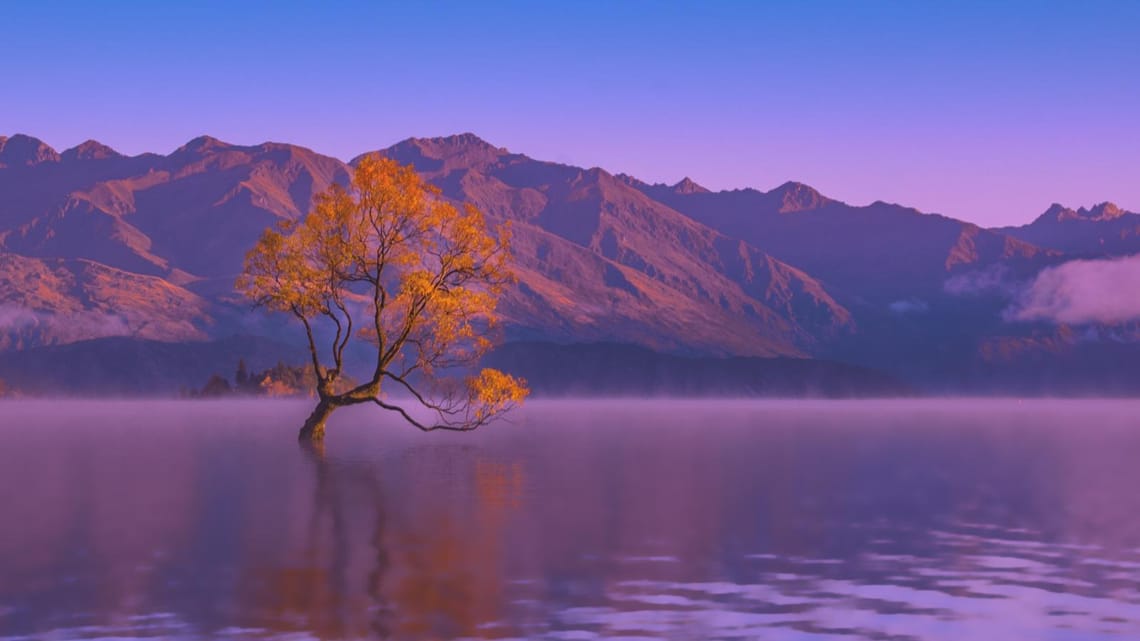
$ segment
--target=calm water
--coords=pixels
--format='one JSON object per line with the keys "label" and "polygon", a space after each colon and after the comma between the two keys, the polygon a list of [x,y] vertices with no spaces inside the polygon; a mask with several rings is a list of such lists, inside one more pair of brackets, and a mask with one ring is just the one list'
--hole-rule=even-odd
{"label": "calm water", "polygon": [[262,402],[3,403],[0,414],[0,639],[171,638],[823,639],[1025,639],[1140,639],[1140,403],[1128,402],[904,402],[723,403],[533,402],[513,420],[472,434],[419,434],[370,409],[335,416],[323,457],[297,446],[293,435],[308,408],[305,404]]}

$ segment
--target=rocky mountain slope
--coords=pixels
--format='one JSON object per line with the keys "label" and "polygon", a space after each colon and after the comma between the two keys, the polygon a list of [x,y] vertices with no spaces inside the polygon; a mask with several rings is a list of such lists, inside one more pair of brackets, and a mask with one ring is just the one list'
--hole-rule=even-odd
{"label": "rocky mountain slope", "polygon": [[[425,176],[444,187],[447,196],[474,202],[494,218],[511,220],[520,283],[501,308],[512,336],[564,340],[627,340],[669,350],[760,355],[806,355],[832,338],[855,330],[851,315],[813,278],[746,243],[723,236],[654,201],[600,170],[587,171],[538,161],[500,151],[471,136],[407,142],[383,152],[423,168]],[[335,181],[347,181],[349,167],[338,161],[292,145],[232,146],[208,137],[196,138],[168,155],[125,157],[93,141],[59,154],[34,138],[15,136],[4,141],[0,174],[0,249],[27,258],[79,258],[135,274],[160,278],[187,298],[195,293],[216,301],[226,301],[244,254],[262,230],[280,219],[296,219],[309,209],[313,195]],[[40,333],[41,343],[67,342],[75,337]],[[153,337],[184,341],[186,333],[172,332]]]}
{"label": "rocky mountain slope", "polygon": [[1140,252],[1140,214],[1127,211],[1110,202],[1104,202],[1088,208],[1082,207],[1075,210],[1055,203],[1033,222],[1022,226],[1003,228],[999,231],[1031,243],[1076,255],[1096,256],[1103,255],[1123,256]]}
{"label": "rocky mountain slope", "polygon": [[916,297],[927,298],[940,295],[947,280],[957,274],[980,270],[999,263],[1017,272],[1030,272],[1044,264],[1053,253],[1012,236],[944,216],[921,213],[914,209],[879,201],[860,208],[828,198],[804,184],[788,182],[768,192],[748,189],[712,193],[686,180],[672,186],[646,184],[626,176],[626,182],[692,218],[727,235],[760,245],[782,260],[798,266],[841,291],[873,303],[884,304]]}
{"label": "rocky mountain slope", "polygon": [[[1045,297],[1036,278],[1072,258],[1115,257],[1140,253],[1140,216],[1106,203],[1078,211],[1057,206],[1023,227],[991,229],[893,204],[847,205],[800,183],[788,183],[766,192],[753,189],[713,192],[687,179],[672,185],[649,184],[634,177],[537,160],[465,135],[408,140],[374,152],[411,164],[449,199],[474,203],[496,222],[511,222],[518,283],[501,305],[508,341],[629,343],[679,355],[833,358],[888,370],[912,380],[944,382],[950,374],[994,381],[1056,364],[1080,372],[1084,362],[1109,363],[1109,377],[1139,374],[1129,363],[1105,359],[1114,344],[1131,344],[1138,332],[1114,326],[1071,327],[1042,320],[1022,321],[1016,312],[1028,292]],[[289,144],[232,145],[203,135],[168,154],[126,156],[93,140],[59,153],[35,137],[0,137],[0,350],[22,350],[116,336],[158,342],[216,341],[244,333],[289,342],[288,324],[252,312],[232,291],[244,254],[266,226],[305,215],[318,191],[348,180],[352,164]]]}
{"label": "rocky mountain slope", "polygon": [[852,316],[818,280],[742,240],[723,235],[650,198],[607,172],[543,162],[499,149],[471,135],[426,140],[412,139],[378,152],[413,166],[449,198],[473,203],[494,219],[511,221],[514,253],[521,286],[509,296],[503,310],[517,327],[561,326],[555,337],[630,341],[667,349],[696,349],[704,352],[761,355],[812,353],[835,337],[855,331]]}
{"label": "rocky mountain slope", "polygon": [[270,143],[249,147],[229,145],[209,137],[196,138],[167,156],[148,154],[128,158],[93,140],[59,154],[36,139],[13,135],[0,148],[0,249],[28,256],[84,258],[129,271],[161,277],[180,285],[217,279],[230,280],[239,269],[244,253],[266,227],[281,219],[294,219],[309,211],[313,196],[335,181],[347,181],[347,168],[339,161],[296,146]]}
{"label": "rocky mountain slope", "polygon": [[189,341],[206,339],[214,322],[209,302],[201,297],[157,277],[128,272],[84,259],[36,258],[0,253],[0,325],[4,330],[0,335],[0,349],[21,348],[47,344],[57,344],[110,336],[123,336],[170,341]]}

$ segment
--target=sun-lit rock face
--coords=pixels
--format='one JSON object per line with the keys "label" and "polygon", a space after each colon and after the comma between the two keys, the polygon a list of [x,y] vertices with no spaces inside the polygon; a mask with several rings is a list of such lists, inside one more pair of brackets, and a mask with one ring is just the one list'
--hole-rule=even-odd
{"label": "sun-lit rock face", "polygon": [[56,344],[113,336],[127,336],[148,339],[177,340],[200,340],[205,338],[212,323],[208,301],[184,289],[159,278],[132,273],[83,259],[35,258],[0,253],[0,349],[16,348]]}
{"label": "sun-lit rock face", "polygon": [[[1056,205],[1030,225],[994,230],[882,201],[855,207],[828,197],[803,183],[787,182],[766,191],[747,189],[713,192],[688,177],[671,184],[650,184],[631,176],[537,160],[467,134],[439,138],[413,138],[374,152],[411,164],[447,198],[475,204],[496,224],[510,222],[517,280],[499,305],[507,339],[627,342],[680,354],[838,356],[872,364],[941,359],[986,351],[986,336],[1015,341],[1029,331],[1001,320],[1012,286],[1069,257],[1140,253],[1140,216],[1108,202],[1075,210]],[[237,145],[202,135],[168,153],[128,156],[90,140],[60,153],[29,135],[0,138],[0,308],[20,311],[18,332],[7,326],[3,347],[57,344],[110,333],[172,341],[227,336],[242,330],[264,331],[232,291],[246,251],[267,226],[305,216],[319,192],[348,179],[350,164],[288,143]],[[79,318],[70,324],[42,319]]]}
{"label": "sun-lit rock face", "polygon": [[1114,220],[1128,213],[1112,202],[1103,202],[1089,208],[1081,207],[1075,210],[1055,203],[1034,222],[1041,223],[1077,221],[1083,221],[1098,222]]}
{"label": "sun-lit rock face", "polygon": [[120,158],[124,156],[110,147],[94,140],[88,140],[72,148],[66,150],[60,154],[61,160],[66,162],[96,160],[103,160],[111,158]]}
{"label": "sun-lit rock face", "polygon": [[865,206],[854,206],[832,199],[801,183],[787,182],[767,192],[752,189],[688,193],[642,184],[636,188],[694,220],[725,235],[746,241],[823,282],[833,294],[851,296],[881,306],[912,296],[927,297],[939,294],[946,279],[959,270],[980,268],[1003,261],[1032,266],[1045,255],[1029,243],[1017,241],[1004,234],[961,221],[879,201]]}
{"label": "sun-lit rock face", "polygon": [[[242,257],[263,229],[282,219],[297,219],[310,209],[314,195],[334,183],[348,181],[344,163],[297,146],[268,143],[249,147],[232,145],[207,137],[196,138],[167,156],[151,154],[128,158],[92,140],[58,155],[50,171],[0,172],[0,249],[25,255],[86,258],[130,271],[185,280],[186,274],[205,279],[233,278],[240,269]],[[4,146],[7,152],[15,136]]]}
{"label": "sun-lit rock face", "polygon": [[214,331],[234,331],[234,323],[215,323],[217,316],[235,312],[220,301],[230,295],[245,253],[264,229],[280,220],[300,218],[310,209],[314,196],[334,182],[347,182],[345,163],[293,145],[271,143],[241,147],[206,137],[196,139],[167,156],[148,154],[129,158],[96,141],[88,141],[58,154],[36,139],[14,135],[0,142],[0,254],[5,255],[0,275],[0,304],[18,324],[5,327],[5,347],[60,343],[107,335],[122,335],[175,341],[207,338]]}
{"label": "sun-lit rock face", "polygon": [[[607,172],[538,161],[488,143],[469,133],[441,138],[411,139],[379,152],[415,166],[449,197],[474,203],[497,221],[511,221],[519,282],[499,308],[512,331],[524,336],[576,340],[623,340],[671,350],[768,355],[807,355],[831,338],[854,330],[853,316],[815,279],[770,257],[756,247],[725,236],[669,208]],[[4,157],[19,165],[19,171],[0,171],[0,250],[27,257],[81,259],[202,293],[212,300],[228,295],[245,253],[263,229],[281,220],[294,220],[307,213],[315,195],[332,184],[347,182],[347,165],[337,160],[288,144],[235,145],[207,136],[195,138],[166,155],[146,154],[129,158],[98,142],[88,141],[60,154],[24,135],[4,140]],[[679,193],[705,193],[695,182],[685,179],[673,187]],[[43,335],[42,343],[70,339]],[[181,340],[185,333],[170,331],[167,337]]]}
{"label": "sun-lit rock face", "polygon": [[39,139],[21,134],[17,134],[10,137],[0,136],[0,168],[10,168],[29,167],[45,163],[54,163],[60,161],[60,155],[48,145]]}
{"label": "sun-lit rock face", "polygon": [[1074,209],[1055,203],[1029,225],[1001,229],[1005,233],[1041,246],[1080,255],[1107,255],[1122,256],[1140,252],[1140,214],[1130,212],[1111,202],[1103,202],[1093,206]]}
{"label": "sun-lit rock face", "polygon": [[671,186],[673,192],[681,194],[704,193],[710,191],[688,177],[684,177],[681,181]]}
{"label": "sun-lit rock face", "polygon": [[[379,152],[404,163],[411,163],[450,198],[471,202],[493,217],[510,221],[520,286],[508,296],[502,311],[518,325],[558,331],[552,337],[624,340],[667,349],[683,348],[762,355],[808,353],[834,336],[854,330],[853,317],[814,278],[775,259],[754,246],[727,237],[683,215],[638,189],[639,181],[596,168],[586,169],[539,161],[491,145],[472,135],[433,139],[410,139]],[[707,192],[690,179],[666,189],[680,193]]]}

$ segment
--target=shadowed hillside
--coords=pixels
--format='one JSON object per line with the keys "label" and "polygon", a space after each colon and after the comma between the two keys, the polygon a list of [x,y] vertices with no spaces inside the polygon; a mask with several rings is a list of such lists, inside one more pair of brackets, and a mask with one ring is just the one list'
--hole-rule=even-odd
{"label": "shadowed hillside", "polygon": [[605,343],[562,345],[543,343],[510,343],[499,348],[485,359],[488,365],[524,378],[538,396],[707,397],[823,397],[827,398],[911,396],[915,390],[891,377],[869,369],[827,361],[806,359],[741,357],[719,358],[684,357],[657,353],[639,346]]}
{"label": "shadowed hillside", "polygon": [[282,359],[304,364],[304,354],[294,346],[249,336],[236,336],[228,339],[208,342],[165,342],[123,337],[112,337],[4,353],[0,359],[0,376],[14,392],[26,395],[72,395],[81,396],[116,395],[173,396],[185,390],[198,389],[212,374],[231,375],[240,359],[253,369],[265,369]]}
{"label": "shadowed hillside", "polygon": [[834,338],[856,330],[852,316],[817,280],[746,242],[720,234],[640,192],[606,172],[539,161],[492,146],[470,134],[439,139],[409,139],[379,153],[414,167],[453,200],[471,202],[496,219],[511,221],[520,286],[504,303],[505,316],[519,326],[563,325],[547,335],[560,339],[621,340],[659,348],[760,355],[812,353]]}
{"label": "shadowed hillside", "polygon": [[1078,255],[1110,255],[1119,256],[1140,253],[1140,214],[1125,211],[1109,201],[1088,208],[1082,207],[1076,210],[1055,204],[1031,223],[1022,226],[1002,228],[1003,232],[1031,243]]}
{"label": "shadowed hillside", "polygon": [[1047,262],[1050,253],[1016,238],[944,216],[921,213],[915,209],[879,201],[859,208],[824,196],[805,184],[790,182],[764,193],[753,188],[715,193],[682,184],[672,186],[648,185],[627,177],[629,183],[700,222],[726,234],[767,247],[777,257],[802,268],[847,294],[882,306],[912,296],[927,298],[942,295],[945,281],[955,275],[1000,263],[1019,273],[1029,273]]}
{"label": "shadowed hillside", "polygon": [[[1136,342],[1133,326],[1095,317],[1076,323],[1019,312],[1028,299],[1065,303],[1065,296],[1036,281],[1042,270],[1074,258],[1125,256],[1139,251],[1136,216],[1107,203],[1078,211],[1055,206],[1029,225],[994,230],[884,202],[856,207],[828,197],[805,184],[790,182],[769,191],[750,189],[713,192],[686,178],[674,185],[648,184],[633,177],[537,160],[464,134],[440,138],[412,138],[376,152],[413,166],[448,199],[474,203],[495,223],[510,223],[517,281],[499,305],[507,341],[634,344],[666,354],[697,356],[812,357],[860,364],[935,389],[977,389],[979,381],[1070,381],[1065,372],[1093,372],[1106,386],[1140,377],[1140,363],[1104,357]],[[349,164],[301,147],[279,143],[242,146],[201,135],[166,155],[126,156],[93,140],[60,153],[31,136],[0,137],[0,350],[19,350],[113,337],[165,342],[220,341],[241,333],[289,343],[296,339],[282,319],[255,313],[232,289],[245,253],[266,226],[305,215],[320,190],[348,180]]]}

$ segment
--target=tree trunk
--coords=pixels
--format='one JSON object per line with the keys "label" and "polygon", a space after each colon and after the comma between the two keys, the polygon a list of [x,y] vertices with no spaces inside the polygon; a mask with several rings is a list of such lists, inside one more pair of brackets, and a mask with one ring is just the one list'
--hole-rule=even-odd
{"label": "tree trunk", "polygon": [[336,407],[326,399],[322,398],[305,422],[299,433],[298,438],[303,441],[320,442],[324,440],[326,421]]}

